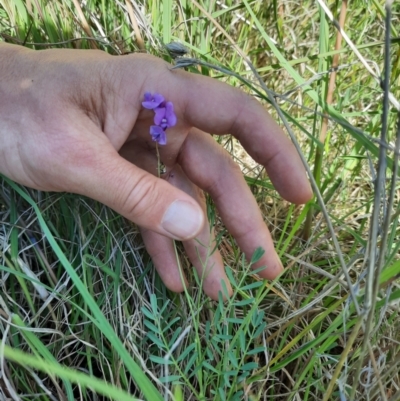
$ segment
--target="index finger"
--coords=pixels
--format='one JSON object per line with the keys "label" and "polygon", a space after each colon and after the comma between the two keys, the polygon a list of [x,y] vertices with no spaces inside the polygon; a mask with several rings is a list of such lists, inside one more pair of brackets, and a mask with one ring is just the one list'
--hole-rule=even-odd
{"label": "index finger", "polygon": [[180,93],[184,108],[185,119],[189,124],[208,132],[216,134],[232,134],[238,139],[254,160],[263,165],[276,189],[286,199],[294,203],[306,203],[312,196],[312,191],[302,162],[292,142],[288,139],[275,121],[260,103],[240,90],[213,79],[181,71],[176,71],[175,78],[178,82],[173,83],[176,88],[185,88]]}

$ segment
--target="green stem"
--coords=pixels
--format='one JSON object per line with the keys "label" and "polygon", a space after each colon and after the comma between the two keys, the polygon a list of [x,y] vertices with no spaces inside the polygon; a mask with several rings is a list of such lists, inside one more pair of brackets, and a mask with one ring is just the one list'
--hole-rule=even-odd
{"label": "green stem", "polygon": [[158,147],[158,143],[156,141],[156,147],[157,163],[157,174],[160,179],[160,167],[161,169],[160,162],[160,156]]}

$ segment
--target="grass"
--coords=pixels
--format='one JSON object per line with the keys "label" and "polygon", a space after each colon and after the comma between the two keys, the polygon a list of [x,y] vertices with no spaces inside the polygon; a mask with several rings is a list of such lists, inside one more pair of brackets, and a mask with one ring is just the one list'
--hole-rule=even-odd
{"label": "grass", "polygon": [[[178,40],[190,49],[190,60],[177,62],[193,72],[224,80],[258,97],[276,118],[283,117],[307,162],[320,195],[304,207],[294,207],[278,197],[262,168],[251,163],[233,138],[218,138],[241,166],[269,226],[287,271],[277,282],[258,281],[228,233],[223,228],[210,201],[207,211],[215,226],[234,294],[227,302],[211,302],[199,289],[202,284],[178,246],[177,252],[194,288],[178,296],[164,288],[143,248],[137,228],[107,208],[91,200],[69,194],[39,193],[3,179],[0,192],[0,336],[0,397],[27,400],[127,400],[132,399],[219,400],[380,400],[395,401],[400,399],[399,236],[399,199],[395,147],[397,124],[396,99],[400,99],[400,66],[398,28],[399,4],[392,5],[389,88],[393,96],[386,107],[379,79],[384,72],[385,9],[382,0],[349,2],[344,29],[366,64],[344,40],[340,48],[336,44],[337,31],[321,2],[151,0],[127,2],[86,1],[0,0],[0,35],[5,41],[35,48],[52,47],[98,48],[116,54],[142,50],[170,59],[162,44]],[[328,101],[333,56],[340,55],[332,102]],[[344,2],[326,3],[337,20]],[[387,138],[382,140],[382,114],[387,115]]]}

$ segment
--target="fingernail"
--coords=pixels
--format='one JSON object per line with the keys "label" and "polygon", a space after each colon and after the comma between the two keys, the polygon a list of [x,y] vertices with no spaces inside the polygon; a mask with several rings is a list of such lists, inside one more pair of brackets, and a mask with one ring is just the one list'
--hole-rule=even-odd
{"label": "fingernail", "polygon": [[182,201],[175,201],[168,208],[163,217],[161,224],[166,231],[179,239],[183,240],[191,238],[199,232],[204,223],[204,217],[201,209],[188,202]]}

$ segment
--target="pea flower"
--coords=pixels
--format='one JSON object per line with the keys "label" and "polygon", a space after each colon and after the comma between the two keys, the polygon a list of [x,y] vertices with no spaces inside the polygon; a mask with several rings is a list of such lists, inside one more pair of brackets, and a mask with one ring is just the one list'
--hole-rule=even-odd
{"label": "pea flower", "polygon": [[149,91],[144,94],[144,101],[142,102],[142,106],[147,109],[153,110],[155,114],[154,117],[154,124],[150,128],[150,133],[152,140],[156,142],[161,145],[166,145],[167,141],[166,133],[166,129],[175,126],[177,122],[177,118],[174,112],[174,107],[172,102],[165,102],[164,96],[155,92],[153,96]]}
{"label": "pea flower", "polygon": [[155,111],[154,122],[156,125],[161,126],[164,130],[170,127],[176,126],[177,118],[174,112],[173,103],[171,102],[167,102],[164,107],[159,107],[153,110]]}
{"label": "pea flower", "polygon": [[167,141],[166,138],[166,134],[163,128],[159,126],[151,126],[150,129],[150,133],[152,137],[152,140],[156,142],[161,145],[166,145]]}
{"label": "pea flower", "polygon": [[142,106],[147,109],[155,109],[161,105],[164,101],[164,97],[160,94],[155,93],[153,96],[150,92],[146,92],[144,95],[144,101],[142,102]]}

